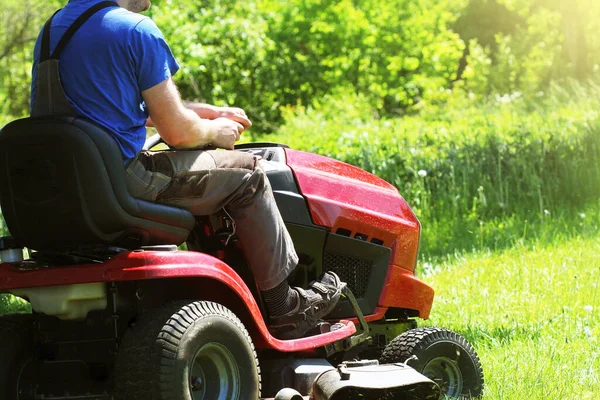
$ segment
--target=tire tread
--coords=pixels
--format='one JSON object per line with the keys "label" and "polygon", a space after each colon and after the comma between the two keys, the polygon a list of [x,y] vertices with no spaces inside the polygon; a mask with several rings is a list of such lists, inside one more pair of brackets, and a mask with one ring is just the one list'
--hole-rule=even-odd
{"label": "tire tread", "polygon": [[[446,328],[419,328],[406,331],[394,339],[387,345],[380,358],[380,363],[393,363],[404,362],[414,354],[424,350],[430,345],[435,342],[444,340],[451,341],[462,347],[472,360],[477,374],[483,385],[484,375],[480,360],[473,347],[465,338],[458,334],[447,329]],[[472,396],[465,396],[465,398],[477,397],[481,395],[482,389],[482,384],[481,387],[476,387]]]}
{"label": "tire tread", "polygon": [[[176,359],[179,346],[188,328],[201,318],[209,316],[217,316],[227,319],[241,331],[251,348],[256,365],[258,365],[258,359],[255,347],[249,334],[243,324],[233,312],[219,304],[206,301],[187,302],[183,301],[169,302],[163,306],[148,313],[142,314],[124,336],[118,356],[115,374],[115,385],[118,389],[115,399],[175,399],[179,397],[175,391],[173,383],[175,379],[172,366]],[[259,391],[261,387],[261,373],[258,367]]]}

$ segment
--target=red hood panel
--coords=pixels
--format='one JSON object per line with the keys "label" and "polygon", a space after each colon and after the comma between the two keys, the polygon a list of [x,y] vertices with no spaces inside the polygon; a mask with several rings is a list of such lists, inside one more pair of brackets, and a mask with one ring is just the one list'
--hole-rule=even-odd
{"label": "red hood panel", "polygon": [[413,212],[394,186],[379,178],[363,170],[345,163],[322,156],[290,149],[286,149],[287,163],[294,173],[300,191],[307,199],[314,224],[330,227],[333,232],[340,228],[351,231],[353,237],[358,233],[368,236],[369,241],[376,239],[382,240],[384,245],[392,248],[394,264],[410,270],[414,269],[418,248],[420,225]]}
{"label": "red hood panel", "polygon": [[367,186],[374,186],[382,190],[398,193],[397,189],[386,181],[370,173],[349,164],[330,158],[310,153],[289,149],[285,149],[288,165],[293,168],[303,168],[312,170],[320,175],[326,176],[332,178],[346,179],[355,183],[353,184],[364,184]]}

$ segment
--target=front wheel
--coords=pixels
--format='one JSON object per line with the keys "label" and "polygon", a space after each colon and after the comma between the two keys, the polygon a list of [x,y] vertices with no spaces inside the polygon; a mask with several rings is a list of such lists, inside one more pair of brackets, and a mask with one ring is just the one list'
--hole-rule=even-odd
{"label": "front wheel", "polygon": [[117,358],[115,376],[115,399],[198,400],[238,400],[260,397],[260,373],[257,356],[249,334],[241,322],[230,310],[219,304],[205,301],[189,303],[170,303],[157,310],[146,313],[125,333]]}
{"label": "front wheel", "polygon": [[380,357],[380,363],[391,363],[404,362],[412,356],[416,356],[417,360],[409,361],[409,365],[419,372],[438,384],[445,398],[458,399],[478,398],[482,393],[484,381],[483,371],[478,357],[472,346],[461,336],[449,330],[438,328],[419,328],[404,332],[389,343]]}

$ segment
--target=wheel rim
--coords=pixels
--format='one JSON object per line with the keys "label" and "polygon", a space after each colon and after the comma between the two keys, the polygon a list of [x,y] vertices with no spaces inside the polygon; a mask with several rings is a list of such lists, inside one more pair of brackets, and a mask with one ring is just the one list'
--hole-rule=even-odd
{"label": "wheel rim", "polygon": [[446,357],[436,357],[428,362],[423,369],[423,375],[424,375],[439,385],[444,395],[451,398],[457,398],[461,395],[463,387],[463,379],[461,371],[456,361]]}
{"label": "wheel rim", "polygon": [[220,400],[239,399],[240,391],[240,371],[234,356],[224,345],[214,342],[203,345],[197,352],[191,365],[190,372],[190,391],[191,397],[195,400]]}

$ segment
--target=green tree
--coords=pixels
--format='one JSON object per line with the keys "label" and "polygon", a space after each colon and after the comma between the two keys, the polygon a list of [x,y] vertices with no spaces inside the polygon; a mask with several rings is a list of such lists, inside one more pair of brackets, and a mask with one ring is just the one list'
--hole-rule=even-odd
{"label": "green tree", "polygon": [[[50,17],[53,11],[59,7],[60,2],[55,0],[44,1],[34,0],[4,0],[0,12],[0,115],[19,116],[26,114],[29,109],[31,66],[35,41],[46,19]],[[5,118],[0,117],[0,125]]]}
{"label": "green tree", "polygon": [[574,0],[569,2],[557,0],[471,0],[454,27],[465,42],[470,43],[463,59],[459,75],[467,80],[468,89],[479,94],[500,93],[508,93],[517,91],[536,92],[546,89],[550,83],[562,81],[567,78],[587,79],[600,67],[600,42],[596,33],[600,25],[600,3],[594,0]]}
{"label": "green tree", "polygon": [[298,99],[306,105],[315,97],[323,96],[339,86],[348,87],[365,94],[382,112],[399,114],[416,109],[425,101],[438,99],[454,78],[462,49],[462,42],[447,26],[453,21],[452,2],[447,1],[411,0],[393,0],[385,2],[370,0],[345,0],[337,1],[315,0],[294,0],[283,3],[275,1],[270,1],[269,35],[276,45],[270,58],[278,61],[274,66],[274,72],[282,86],[279,91],[285,104],[292,104]]}
{"label": "green tree", "polygon": [[443,100],[446,92],[455,76],[463,45],[458,36],[447,27],[455,19],[453,11],[461,1],[393,0],[385,3],[373,0],[294,0],[284,2],[280,0],[234,1],[225,4],[211,0],[200,1],[182,0],[176,4],[160,1],[151,15],[163,30],[183,68],[182,72],[176,79],[184,97],[215,103],[236,104],[247,109],[257,123],[258,130],[268,131],[278,126],[281,120],[279,106],[307,104],[343,86],[368,95],[367,100],[376,105],[380,112],[398,114],[418,109],[425,102]]}
{"label": "green tree", "polygon": [[266,33],[267,27],[255,1],[240,1],[222,2],[214,0],[195,1],[191,0],[182,0],[177,2],[157,1],[151,9],[150,14],[164,33],[182,69],[175,78],[184,98],[198,100],[220,105],[224,104],[237,105],[244,108],[256,123],[254,131],[274,129],[270,121],[278,121],[277,99],[271,90],[268,73],[270,66],[270,61],[266,59],[267,50],[274,45]]}

